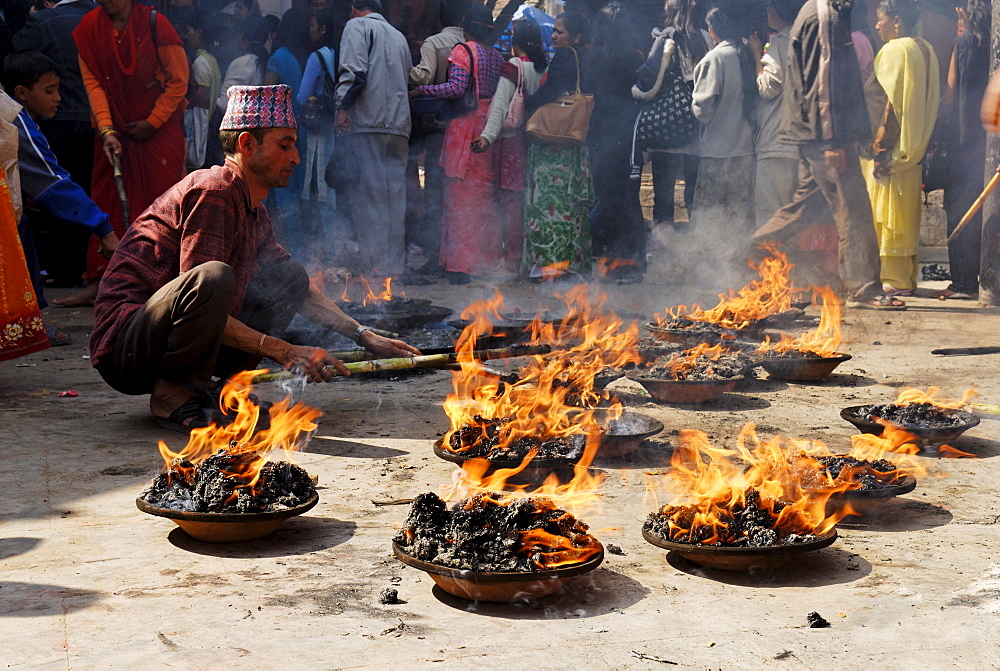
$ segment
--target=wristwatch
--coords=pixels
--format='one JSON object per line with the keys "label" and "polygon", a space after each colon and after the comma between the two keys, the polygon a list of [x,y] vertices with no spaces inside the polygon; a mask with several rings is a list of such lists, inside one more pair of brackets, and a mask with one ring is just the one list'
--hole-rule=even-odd
{"label": "wristwatch", "polygon": [[367,326],[361,325],[353,332],[352,338],[356,344],[360,344],[361,337],[363,333],[367,331],[371,331],[371,327]]}

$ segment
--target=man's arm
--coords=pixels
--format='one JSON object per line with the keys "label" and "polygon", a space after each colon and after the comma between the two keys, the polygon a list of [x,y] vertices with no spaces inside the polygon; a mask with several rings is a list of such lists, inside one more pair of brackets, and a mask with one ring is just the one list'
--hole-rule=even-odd
{"label": "man's arm", "polygon": [[430,38],[422,43],[420,51],[420,62],[409,70],[409,82],[413,87],[417,86],[428,85],[434,83],[436,76],[437,64],[437,50],[434,42]]}

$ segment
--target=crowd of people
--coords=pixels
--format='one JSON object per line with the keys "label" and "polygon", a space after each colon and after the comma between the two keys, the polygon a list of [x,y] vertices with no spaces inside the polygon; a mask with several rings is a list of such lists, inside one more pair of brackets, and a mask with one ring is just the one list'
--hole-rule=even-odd
{"label": "crowd of people", "polygon": [[[265,199],[279,244],[316,266],[345,265],[354,273],[424,284],[443,277],[459,285],[479,278],[584,281],[599,273],[624,283],[642,280],[651,227],[699,237],[723,261],[763,238],[801,245],[806,232],[826,229],[848,299],[859,307],[901,309],[916,285],[921,199],[931,163],[941,170],[950,232],[981,190],[986,136],[978,114],[988,81],[990,6],[986,0],[967,0],[956,8],[958,30],[950,54],[941,59],[919,30],[935,17],[913,0],[749,0],[667,0],[661,25],[648,26],[626,0],[600,6],[580,1],[555,19],[548,45],[538,24],[527,18],[514,22],[506,53],[495,46],[507,26],[497,26],[492,10],[467,0],[441,0],[438,33],[413,37],[390,24],[379,0],[232,0],[176,0],[157,8],[134,0],[40,0],[23,13],[5,11],[1,40],[5,120],[16,126],[21,173],[36,165],[70,195],[56,201],[30,189],[47,181],[16,178],[16,161],[6,168],[12,203],[28,198],[25,216],[13,209],[18,245],[41,306],[46,285],[86,285],[54,305],[92,305],[115,245],[135,219],[190,172],[223,164],[227,155],[219,136],[235,87],[287,85],[297,125],[287,187],[272,189]],[[949,245],[953,284],[939,294],[947,299],[977,296],[981,226],[977,220]],[[530,129],[533,121],[573,94],[592,105],[580,140],[559,143]],[[648,164],[654,193],[652,222],[643,220],[639,183]],[[681,179],[687,220],[678,215],[673,189]],[[50,344],[65,343],[65,334],[48,329]]]}

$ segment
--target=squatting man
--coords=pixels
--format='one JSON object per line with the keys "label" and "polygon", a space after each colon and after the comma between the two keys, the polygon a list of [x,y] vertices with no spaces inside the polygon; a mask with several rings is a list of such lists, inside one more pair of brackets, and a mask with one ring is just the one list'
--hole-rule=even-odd
{"label": "squatting man", "polygon": [[306,272],[276,241],[269,216],[262,204],[270,188],[285,188],[299,159],[296,126],[289,86],[234,86],[228,90],[229,106],[220,127],[220,139],[226,155],[225,165],[194,171],[166,192],[134,220],[120,243],[101,281],[95,305],[95,324],[90,343],[92,363],[110,386],[125,394],[151,394],[150,410],[162,427],[183,432],[221,420],[212,377],[224,380],[238,371],[255,368],[263,356],[303,372],[313,382],[330,381],[333,367],[347,375],[345,364],[320,348],[292,345],[278,337],[297,313],[354,341],[379,356],[414,356],[420,352],[402,341],[381,337],[342,312],[336,303],[311,286]]}

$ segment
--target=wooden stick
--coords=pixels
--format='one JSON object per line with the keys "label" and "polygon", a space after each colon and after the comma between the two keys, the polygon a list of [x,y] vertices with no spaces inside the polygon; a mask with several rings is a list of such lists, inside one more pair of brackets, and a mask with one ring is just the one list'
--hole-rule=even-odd
{"label": "wooden stick", "polygon": [[[345,364],[350,373],[373,372],[422,368],[435,368],[459,362],[460,353],[445,353],[447,354],[427,355],[405,358],[392,358],[353,362]],[[549,345],[514,345],[506,348],[476,351],[472,353],[473,358],[480,361],[505,358],[547,354],[552,351]],[[252,384],[260,384],[292,379],[299,375],[291,371],[280,371],[255,376],[251,381]],[[329,372],[336,376],[342,375],[339,371],[331,368]]]}
{"label": "wooden stick", "polygon": [[954,230],[949,236],[947,242],[952,242],[962,231],[968,224],[979,210],[989,195],[1000,181],[1000,165],[997,170],[982,192],[959,222]]}

